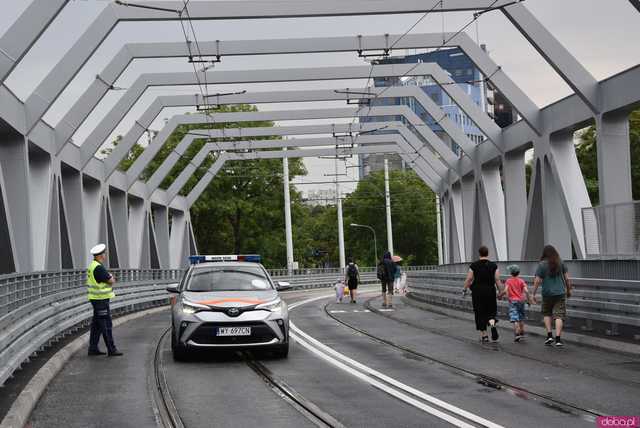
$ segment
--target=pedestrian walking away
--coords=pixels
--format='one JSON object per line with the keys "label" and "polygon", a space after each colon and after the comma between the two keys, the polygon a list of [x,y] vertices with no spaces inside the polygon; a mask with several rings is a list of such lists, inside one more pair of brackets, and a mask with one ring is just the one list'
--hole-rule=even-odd
{"label": "pedestrian walking away", "polygon": [[403,259],[399,256],[392,256],[392,261],[393,261],[395,265],[394,280],[394,294],[400,294],[401,290],[401,284],[402,272],[400,263]]}
{"label": "pedestrian walking away", "polygon": [[344,297],[344,292],[345,284],[342,279],[339,279],[335,284],[334,286],[336,291],[336,303],[342,303],[343,295]]}
{"label": "pedestrian walking away", "polygon": [[345,282],[348,287],[350,295],[351,303],[356,303],[356,296],[358,285],[360,282],[360,276],[359,269],[357,265],[353,260],[354,259],[349,259],[345,274]]}
{"label": "pedestrian walking away", "polygon": [[504,282],[504,290],[500,293],[499,297],[506,296],[509,303],[509,317],[510,321],[514,326],[514,342],[520,342],[524,337],[525,303],[530,303],[531,299],[528,291],[527,284],[519,276],[521,268],[517,265],[511,265],[506,268],[511,276]]}
{"label": "pedestrian walking away", "polygon": [[393,290],[396,267],[395,263],[392,260],[390,252],[387,251],[378,265],[377,272],[377,278],[381,281],[383,302],[382,305],[383,308],[392,308],[392,302]]}
{"label": "pedestrian walking away", "polygon": [[[555,344],[556,348],[564,345],[561,336],[564,321],[566,317],[566,299],[571,297],[572,285],[566,266],[561,259],[556,249],[552,245],[548,245],[543,248],[543,253],[535,274],[533,295],[533,299],[537,304],[536,294],[539,287],[542,286],[542,304],[541,306],[545,327],[548,334],[544,344],[549,346]],[[554,340],[553,335],[552,320],[555,325],[556,335]]]}
{"label": "pedestrian walking away", "polygon": [[471,264],[464,284],[464,292],[470,289],[472,294],[472,301],[475,319],[476,328],[480,333],[480,338],[481,342],[485,343],[489,341],[487,334],[487,325],[491,330],[491,339],[496,342],[499,338],[499,334],[496,327],[497,319],[497,286],[502,292],[502,286],[499,272],[497,264],[489,260],[489,249],[485,246],[479,247],[479,259]]}
{"label": "pedestrian walking away", "polygon": [[87,270],[87,278],[88,298],[93,307],[93,317],[91,323],[88,356],[105,355],[99,348],[99,340],[102,335],[109,356],[119,356],[124,355],[116,348],[112,334],[112,322],[109,303],[111,299],[115,297],[112,286],[116,281],[114,277],[106,269],[103,264],[106,258],[106,244],[98,244],[92,248],[90,252],[93,256],[93,260]]}

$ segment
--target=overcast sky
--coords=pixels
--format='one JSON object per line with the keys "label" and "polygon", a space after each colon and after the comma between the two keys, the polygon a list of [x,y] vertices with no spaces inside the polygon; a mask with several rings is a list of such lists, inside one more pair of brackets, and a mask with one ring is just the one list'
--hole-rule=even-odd
{"label": "overcast sky", "polygon": [[[640,63],[640,14],[625,0],[526,0],[525,4],[598,80],[605,78]],[[276,20],[196,21],[194,25],[198,41],[273,38],[288,38],[389,34],[401,34],[417,21],[421,15],[407,15]],[[493,59],[541,107],[570,94],[570,89],[544,61],[499,11],[481,15],[477,26],[471,26],[466,30],[472,38],[486,44]],[[25,100],[109,1],[99,0],[77,0],[69,3],[54,23],[11,75],[6,83],[21,99]],[[74,101],[90,84],[125,42],[185,41],[179,22],[133,22],[119,24],[46,115],[44,120],[55,126]],[[217,70],[234,70],[352,65],[364,65],[354,52],[338,54],[279,55],[252,57],[228,57],[215,66]],[[125,88],[142,73],[164,71],[193,71],[185,59],[145,59],[135,61],[116,83]],[[291,90],[310,88],[340,88],[364,85],[364,81],[321,82],[243,85],[210,88],[211,93],[233,90],[263,91],[284,89]],[[115,131],[110,139],[127,131],[157,95],[164,94],[192,94],[198,92],[198,87],[150,88]],[[472,13],[446,13],[444,22],[439,14],[430,15],[414,28],[412,33],[428,33],[458,30],[471,19]],[[124,92],[112,90],[74,136],[74,141],[79,144]],[[0,33],[4,32],[28,5],[31,0],[4,0],[0,22]],[[333,172],[333,161],[313,159],[305,161],[310,172],[305,181],[323,181],[328,179],[324,174]],[[151,129],[160,129],[163,119],[190,109],[165,109]],[[259,105],[260,110],[277,110],[309,107],[309,104],[287,105]],[[343,107],[345,103],[317,103],[317,109],[333,106]],[[358,172],[352,168],[347,171],[354,178]]]}

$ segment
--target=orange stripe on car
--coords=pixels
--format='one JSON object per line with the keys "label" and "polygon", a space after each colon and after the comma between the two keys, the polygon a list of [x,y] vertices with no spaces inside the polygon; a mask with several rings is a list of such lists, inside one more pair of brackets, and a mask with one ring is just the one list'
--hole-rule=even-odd
{"label": "orange stripe on car", "polygon": [[265,303],[265,300],[250,299],[234,298],[223,298],[225,299],[210,300],[196,301],[200,304],[211,305],[216,305],[222,303],[226,303],[231,302],[235,303],[258,304]]}

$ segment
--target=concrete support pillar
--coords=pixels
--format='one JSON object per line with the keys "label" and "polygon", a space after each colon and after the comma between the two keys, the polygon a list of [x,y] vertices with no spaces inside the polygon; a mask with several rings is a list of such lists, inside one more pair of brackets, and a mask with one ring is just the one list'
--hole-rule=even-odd
{"label": "concrete support pillar", "polygon": [[557,249],[562,258],[567,259],[572,259],[571,235],[563,203],[563,196],[553,174],[549,159],[545,157],[543,165],[543,174],[542,178],[543,194],[543,219],[545,244],[551,244]]}
{"label": "concrete support pillar", "polygon": [[[23,136],[16,133],[9,133],[5,135],[0,134],[0,166],[2,167],[3,189],[7,202],[4,206],[8,225],[13,235],[13,261],[18,272],[27,272],[44,268],[44,256],[39,257],[37,266],[32,255],[32,231],[30,225],[31,216],[30,203],[30,190],[28,178],[28,167],[27,144]],[[43,198],[48,198],[49,186],[39,190]]]}
{"label": "concrete support pillar", "polygon": [[342,209],[342,202],[338,180],[338,158],[336,155],[335,162],[335,185],[336,201],[338,228],[339,259],[340,268],[344,269],[346,265],[345,255],[344,236],[343,214]]}
{"label": "concrete support pillar", "polygon": [[477,248],[474,248],[474,242],[473,238],[474,234],[474,218],[476,194],[476,190],[475,179],[473,175],[468,175],[461,178],[462,209],[463,215],[464,240],[465,256],[465,261],[469,262],[473,260],[476,254]]}
{"label": "concrete support pillar", "polygon": [[168,268],[170,264],[169,243],[169,224],[168,211],[167,207],[158,205],[152,205],[153,221],[153,226],[155,233],[155,239],[158,255],[158,261],[160,268],[164,269]]}
{"label": "concrete support pillar", "polygon": [[391,207],[389,181],[389,171],[388,160],[385,156],[384,163],[384,176],[385,198],[386,220],[387,238],[387,242],[388,250],[392,255],[394,254],[393,241],[392,219],[391,216]]}
{"label": "concrete support pillar", "polygon": [[[82,200],[84,223],[84,232],[86,247],[88,249],[101,242],[101,237],[100,233],[102,216],[101,213],[101,186],[99,182],[89,178],[84,177],[82,180]],[[83,265],[88,265],[92,259],[87,249],[84,255]]]}
{"label": "concrete support pillar", "polygon": [[285,229],[286,251],[286,263],[289,274],[291,274],[293,270],[294,261],[293,246],[292,231],[291,208],[290,194],[289,171],[288,157],[283,157],[283,174],[284,196]]}
{"label": "concrete support pillar", "polygon": [[450,234],[450,207],[448,193],[445,193],[441,199],[442,220],[443,238],[443,263],[447,264],[451,263],[450,250],[449,252]]}
{"label": "concrete support pillar", "polygon": [[189,253],[189,237],[188,232],[187,217],[183,211],[172,211],[171,214],[170,249],[170,268],[175,269],[180,268],[185,263]]}
{"label": "concrete support pillar", "polygon": [[527,207],[526,178],[525,169],[524,151],[509,152],[503,156],[502,161],[503,187],[504,187],[507,254],[508,260],[520,260],[522,257],[522,252],[525,230]]}
{"label": "concrete support pillar", "polygon": [[[59,170],[59,163],[54,166],[50,155],[44,151],[34,147],[29,151],[28,142],[24,142],[28,160],[27,164],[16,164],[15,167],[25,168],[24,172],[14,171],[15,184],[21,186],[19,199],[29,199],[27,203],[20,211],[18,215],[29,221],[30,234],[23,235],[23,239],[29,238],[32,256],[31,270],[43,270],[56,269],[59,264],[59,224],[58,187],[55,181]],[[20,183],[22,176],[26,174],[27,181],[24,188]],[[50,252],[54,260],[47,259]],[[15,197],[11,200],[13,205],[16,201]],[[17,158],[13,158],[15,162],[19,162]]]}
{"label": "concrete support pillar", "polygon": [[442,265],[444,261],[443,256],[443,244],[442,233],[441,216],[440,195],[438,194],[435,195],[436,209],[436,225],[437,241],[438,263],[440,265]]}
{"label": "concrete support pillar", "polygon": [[130,260],[129,237],[128,204],[127,200],[128,196],[125,192],[112,189],[109,193],[110,204],[109,202],[111,219],[113,231],[114,246],[117,250],[119,267],[129,267]]}
{"label": "concrete support pillar", "polygon": [[451,243],[453,251],[452,255],[454,263],[465,261],[465,245],[464,222],[464,214],[462,197],[461,186],[457,183],[449,188],[451,208],[451,221],[450,225],[451,231]]}
{"label": "concrete support pillar", "polygon": [[45,211],[40,211],[47,220],[46,235],[40,236],[33,234],[34,249],[40,247],[39,241],[44,237],[45,242],[44,266],[44,270],[53,271],[58,271],[62,269],[61,254],[60,228],[61,224],[59,199],[60,200],[58,180],[58,175],[51,175],[47,200],[49,205]]}
{"label": "concrete support pillar", "polygon": [[146,218],[146,213],[144,207],[144,201],[136,198],[129,198],[129,224],[128,226],[130,231],[129,238],[130,260],[130,268],[142,268],[143,251],[144,247],[143,242],[148,239],[148,229],[145,224]]}
{"label": "concrete support pillar", "polygon": [[528,196],[528,202],[525,233],[522,252],[524,260],[535,260],[539,258],[542,252],[542,249],[545,244],[545,240],[543,220],[544,219],[543,208],[543,202],[542,179],[543,174],[542,165],[543,160],[539,158],[533,158],[533,168]]}
{"label": "concrete support pillar", "polygon": [[549,161],[556,189],[559,194],[571,238],[577,257],[582,258],[586,257],[582,209],[592,206],[576,154],[573,139],[573,132],[567,131],[552,134],[550,138],[550,152]]}
{"label": "concrete support pillar", "polygon": [[598,173],[599,187],[599,197],[600,205],[606,205],[632,201],[630,151],[629,114],[625,111],[607,113],[596,116]]}
{"label": "concrete support pillar", "polygon": [[487,218],[489,222],[489,227],[488,231],[490,231],[494,245],[496,260],[507,260],[507,242],[504,194],[501,181],[499,165],[494,163],[482,167],[482,179],[484,194],[484,198],[486,202]]}
{"label": "concrete support pillar", "polygon": [[84,215],[82,192],[82,179],[79,171],[67,166],[63,165],[61,169],[62,197],[67,225],[68,233],[73,260],[73,264],[76,269],[85,267],[84,264],[88,249],[85,241],[84,226]]}

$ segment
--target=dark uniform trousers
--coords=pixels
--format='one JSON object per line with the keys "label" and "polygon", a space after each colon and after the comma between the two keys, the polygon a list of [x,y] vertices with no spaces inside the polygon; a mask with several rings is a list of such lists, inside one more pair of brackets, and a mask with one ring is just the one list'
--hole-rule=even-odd
{"label": "dark uniform trousers", "polygon": [[112,334],[112,322],[109,304],[109,299],[104,299],[100,300],[90,300],[93,307],[93,316],[91,324],[90,335],[89,352],[98,351],[98,345],[100,337],[102,335],[107,348],[107,352],[111,353],[116,351]]}

